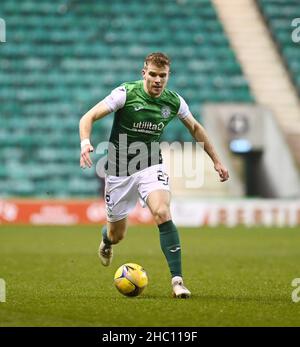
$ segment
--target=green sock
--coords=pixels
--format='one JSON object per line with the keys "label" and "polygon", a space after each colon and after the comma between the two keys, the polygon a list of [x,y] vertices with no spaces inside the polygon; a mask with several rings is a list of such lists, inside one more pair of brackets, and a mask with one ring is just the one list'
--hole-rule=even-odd
{"label": "green sock", "polygon": [[107,232],[107,226],[105,226],[107,225],[103,226],[102,231],[103,242],[108,246],[113,244],[112,243],[108,237]]}
{"label": "green sock", "polygon": [[167,260],[172,277],[177,276],[182,276],[181,261],[181,251],[179,235],[177,229],[172,220],[159,224],[158,226],[160,233],[160,240],[161,248]]}

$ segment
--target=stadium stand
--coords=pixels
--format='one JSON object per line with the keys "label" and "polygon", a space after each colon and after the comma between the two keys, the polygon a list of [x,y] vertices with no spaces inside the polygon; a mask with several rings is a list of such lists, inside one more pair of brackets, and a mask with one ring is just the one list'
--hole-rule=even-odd
{"label": "stadium stand", "polygon": [[299,74],[300,70],[299,57],[299,26],[296,28],[299,19],[300,7],[299,1],[295,0],[257,0],[257,4],[266,24],[271,36],[275,43],[279,55],[284,65],[286,74],[290,82],[291,88],[284,88],[287,90],[276,97],[281,100],[286,92],[290,95],[282,109],[279,121],[286,136],[286,139],[293,153],[295,160],[300,168],[300,83]]}
{"label": "stadium stand", "polygon": [[292,40],[292,34],[293,29],[291,25],[294,18],[299,17],[300,9],[300,2],[297,0],[257,0],[259,6],[265,18],[273,37],[276,42],[288,69],[291,77],[297,87],[300,96],[300,77],[299,79],[300,71],[299,48],[299,43]]}
{"label": "stadium stand", "polygon": [[[201,102],[253,102],[247,82],[224,33],[210,0],[179,1],[163,1],[155,0],[125,2],[120,0],[104,1],[91,1],[29,0],[18,2],[3,0],[1,4],[1,15],[7,23],[7,42],[1,44],[0,97],[1,112],[0,125],[0,193],[2,197],[18,196],[23,197],[31,196],[44,197],[98,196],[101,190],[101,182],[93,170],[82,171],[79,167],[79,149],[78,122],[82,114],[104,97],[121,82],[139,79],[143,58],[151,51],[163,51],[172,58],[172,73],[168,87],[177,91],[187,100],[193,113],[201,119]],[[94,144],[108,140],[113,117],[108,117],[96,123],[92,139]],[[191,141],[191,136],[176,119],[170,125],[164,139],[170,141],[174,140]]]}

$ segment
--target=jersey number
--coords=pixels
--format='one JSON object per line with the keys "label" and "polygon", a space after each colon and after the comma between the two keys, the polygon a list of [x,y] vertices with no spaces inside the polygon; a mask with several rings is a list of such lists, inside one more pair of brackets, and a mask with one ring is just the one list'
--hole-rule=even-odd
{"label": "jersey number", "polygon": [[162,171],[160,170],[157,172],[158,176],[157,177],[158,181],[162,181],[164,185],[168,185],[169,180],[169,176],[165,173]]}

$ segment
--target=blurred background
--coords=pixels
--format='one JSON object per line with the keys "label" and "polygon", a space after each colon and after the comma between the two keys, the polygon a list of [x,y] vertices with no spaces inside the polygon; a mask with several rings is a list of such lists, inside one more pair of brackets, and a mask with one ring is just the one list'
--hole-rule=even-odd
{"label": "blurred background", "polygon": [[[21,0],[0,0],[0,315],[0,326],[142,326],[191,327],[204,326],[299,326],[300,183],[299,179],[300,143],[300,0]],[[186,187],[194,172],[185,171],[185,177],[175,177],[173,168],[181,168],[178,149],[164,157],[171,176],[172,200],[172,217],[180,232],[184,281],[193,294],[191,299],[181,303],[171,299],[170,274],[159,245],[158,231],[148,210],[138,204],[130,216],[130,227],[125,239],[115,247],[113,264],[107,268],[101,267],[97,254],[101,236],[101,226],[107,221],[103,197],[103,181],[96,173],[97,154],[93,152],[94,167],[82,171],[79,166],[80,146],[78,126],[81,116],[122,82],[140,79],[145,55],[160,50],[169,55],[172,61],[169,87],[184,97],[194,115],[205,127],[216,149],[230,173],[230,181],[221,184],[210,159],[205,155],[200,170],[204,178],[202,186]],[[150,284],[141,297],[126,300],[112,286],[114,273],[120,265],[128,262],[140,263],[147,271]],[[195,163],[196,145],[180,120],[176,119],[166,129],[163,140],[171,143],[194,143],[185,163]],[[108,140],[113,118],[112,114],[95,123],[91,139],[94,146]]]}
{"label": "blurred background", "polygon": [[[161,51],[170,56],[172,63],[169,87],[184,97],[194,115],[206,128],[224,163],[228,166],[231,178],[228,183],[221,184],[207,156],[204,165],[204,184],[198,189],[186,189],[184,179],[174,178],[172,184],[175,217],[182,225],[231,224],[299,225],[300,221],[300,184],[299,175],[300,153],[300,18],[300,4],[298,0],[158,0],[130,1],[28,0],[21,1],[2,0],[0,8],[1,26],[0,62],[0,222],[5,223],[22,222],[36,224],[74,224],[106,221],[102,199],[103,181],[96,174],[95,169],[81,170],[79,166],[80,145],[78,126],[80,117],[121,83],[139,79],[145,56],[151,52]],[[191,136],[179,120],[174,120],[165,132],[163,141],[192,141]],[[111,114],[95,124],[92,136],[93,145],[108,140],[113,118]],[[138,207],[132,219],[136,222],[150,222],[152,217]]]}

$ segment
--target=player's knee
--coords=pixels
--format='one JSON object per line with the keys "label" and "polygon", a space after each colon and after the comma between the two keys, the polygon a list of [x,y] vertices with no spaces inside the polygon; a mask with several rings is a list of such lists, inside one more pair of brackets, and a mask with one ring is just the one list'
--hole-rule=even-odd
{"label": "player's knee", "polygon": [[153,214],[154,218],[157,224],[160,224],[165,222],[171,219],[171,217],[170,210],[168,206],[162,206],[158,208],[153,212]]}

